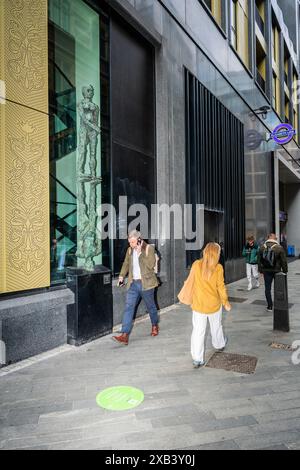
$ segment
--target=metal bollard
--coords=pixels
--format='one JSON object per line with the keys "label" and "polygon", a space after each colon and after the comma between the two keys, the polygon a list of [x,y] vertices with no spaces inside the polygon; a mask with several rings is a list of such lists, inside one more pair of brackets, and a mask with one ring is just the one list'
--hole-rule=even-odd
{"label": "metal bollard", "polygon": [[274,311],[273,326],[273,330],[277,330],[286,332],[290,332],[289,321],[289,310],[288,299],[287,276],[285,273],[280,272],[275,275],[274,288]]}

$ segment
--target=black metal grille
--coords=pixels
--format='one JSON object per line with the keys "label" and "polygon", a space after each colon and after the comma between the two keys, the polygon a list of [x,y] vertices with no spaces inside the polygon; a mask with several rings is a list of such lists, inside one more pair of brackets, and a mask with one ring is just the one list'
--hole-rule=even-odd
{"label": "black metal grille", "polygon": [[247,374],[253,374],[255,371],[258,359],[252,356],[244,355],[229,353],[221,353],[216,352],[212,356],[207,363],[206,366],[207,367],[219,369],[223,369],[227,371],[230,371]]}
{"label": "black metal grille", "polygon": [[[193,204],[195,212],[197,204],[204,204],[205,209],[224,212],[224,248],[226,260],[241,257],[245,233],[245,200],[244,177],[244,128],[242,123],[208,90],[186,69],[186,198],[188,204]],[[188,265],[195,257],[195,253],[188,251],[187,256]]]}
{"label": "black metal grille", "polygon": [[290,345],[285,344],[283,343],[279,343],[273,342],[268,345],[273,349],[276,349],[288,351],[295,351],[298,349]]}

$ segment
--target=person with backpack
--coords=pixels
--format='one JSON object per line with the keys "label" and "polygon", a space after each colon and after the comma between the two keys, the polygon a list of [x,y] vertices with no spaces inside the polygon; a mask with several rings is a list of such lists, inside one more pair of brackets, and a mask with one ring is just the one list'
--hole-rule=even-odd
{"label": "person with backpack", "polygon": [[128,275],[126,303],[122,323],[121,335],[113,336],[112,339],[118,343],[124,345],[128,345],[129,341],[129,336],[131,331],[135,309],[140,299],[143,298],[150,316],[152,325],[151,336],[157,336],[159,332],[158,319],[158,313],[154,298],[154,292],[159,283],[155,272],[156,270],[157,259],[154,247],[142,240],[140,232],[134,230],[129,233],[128,240],[129,244],[119,277],[118,286],[125,286],[124,278]]}
{"label": "person with backpack", "polygon": [[246,258],[246,269],[248,282],[248,286],[247,290],[250,291],[252,288],[252,275],[255,280],[255,287],[260,287],[259,278],[259,274],[257,260],[257,256],[259,248],[257,243],[255,240],[254,236],[250,236],[247,238],[247,242],[243,249],[242,256]]}
{"label": "person with backpack", "polygon": [[276,234],[271,233],[266,241],[260,248],[258,252],[258,264],[259,272],[263,273],[265,285],[265,294],[267,302],[267,311],[273,311],[273,303],[271,291],[273,281],[276,274],[281,271],[286,274],[288,270],[286,255],[283,247],[278,243]]}

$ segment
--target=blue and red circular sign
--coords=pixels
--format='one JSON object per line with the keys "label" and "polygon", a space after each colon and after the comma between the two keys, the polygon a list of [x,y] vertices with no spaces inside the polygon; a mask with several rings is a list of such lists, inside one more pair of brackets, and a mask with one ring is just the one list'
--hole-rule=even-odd
{"label": "blue and red circular sign", "polygon": [[275,128],[271,134],[271,138],[275,140],[275,142],[281,145],[289,143],[293,138],[296,133],[296,132],[292,125],[287,123],[281,123]]}

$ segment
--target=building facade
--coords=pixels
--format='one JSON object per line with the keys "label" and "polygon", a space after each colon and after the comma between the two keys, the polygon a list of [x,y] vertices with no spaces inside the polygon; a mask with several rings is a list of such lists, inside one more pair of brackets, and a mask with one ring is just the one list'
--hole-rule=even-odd
{"label": "building facade", "polygon": [[[83,267],[82,250],[91,235],[89,224],[97,216],[87,217],[86,207],[96,207],[98,221],[103,207],[115,207],[116,231],[113,235],[111,219],[107,225],[108,236],[101,242],[101,249],[93,252],[95,262],[111,269],[113,280],[113,325],[120,324],[126,294],[115,285],[127,245],[126,232],[139,209],[150,212],[154,204],[174,209],[168,235],[163,217],[149,220],[149,241],[155,244],[160,256],[160,286],[157,296],[158,307],[162,308],[174,303],[191,264],[200,254],[200,243],[187,251],[185,236],[175,236],[175,212],[190,203],[193,230],[197,230],[197,206],[201,207],[201,241],[222,241],[226,262],[226,281],[230,282],[246,275],[241,252],[245,237],[252,233],[261,243],[270,231],[275,231],[286,244],[294,247],[296,256],[300,253],[299,216],[300,206],[299,91],[300,9],[299,0],[55,0],[3,1],[0,6],[0,178],[1,182],[0,225],[0,363],[7,364],[67,342],[67,306],[75,301],[67,285],[66,267]],[[280,123],[289,123],[296,131],[294,138],[283,146],[270,137]],[[136,315],[145,313],[141,304]]]}

